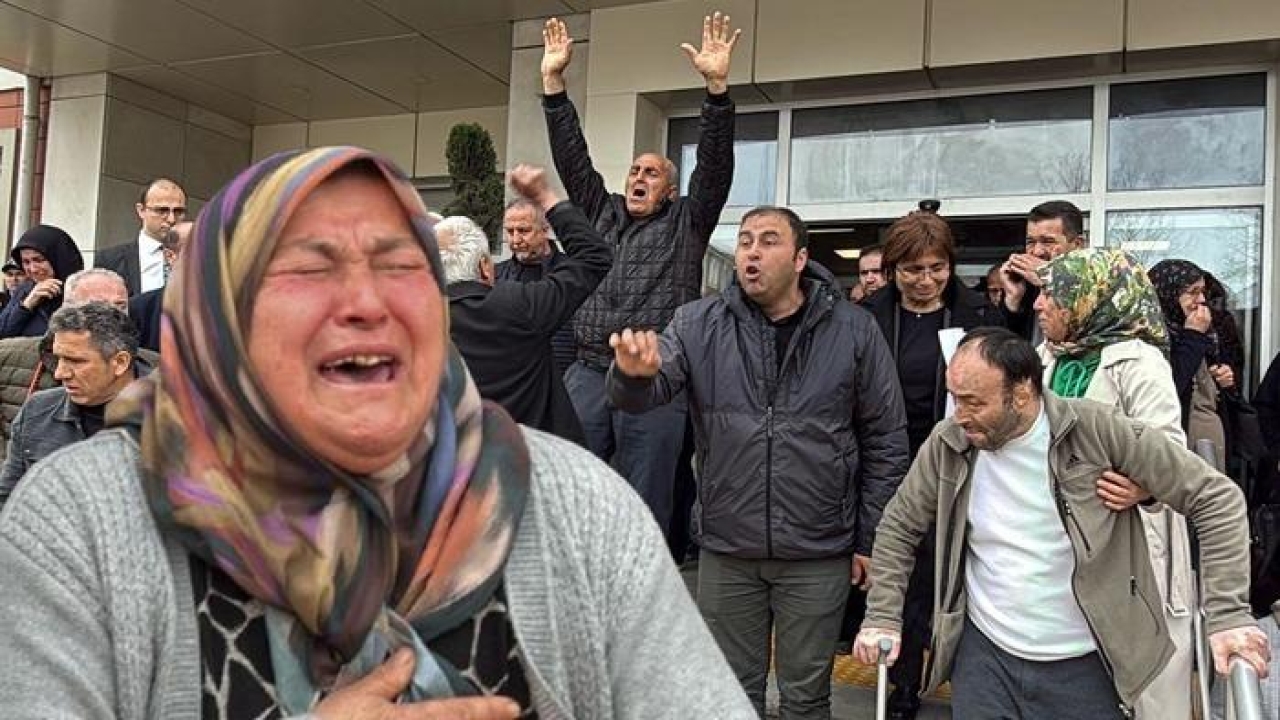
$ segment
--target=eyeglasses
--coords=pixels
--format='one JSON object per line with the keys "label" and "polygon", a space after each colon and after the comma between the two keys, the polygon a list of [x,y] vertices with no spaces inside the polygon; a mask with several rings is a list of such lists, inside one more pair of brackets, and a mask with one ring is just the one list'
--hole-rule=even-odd
{"label": "eyeglasses", "polygon": [[894,270],[904,279],[910,281],[917,281],[922,280],[926,274],[935,279],[944,279],[948,277],[951,270],[949,265],[945,263],[940,263],[928,266],[915,265],[911,266],[897,266]]}
{"label": "eyeglasses", "polygon": [[176,218],[186,216],[187,208],[179,206],[174,207],[162,206],[147,206],[146,210],[158,216],[172,216]]}
{"label": "eyeglasses", "polygon": [[864,269],[858,271],[859,276],[881,276],[884,274],[882,269],[877,268],[875,269]]}

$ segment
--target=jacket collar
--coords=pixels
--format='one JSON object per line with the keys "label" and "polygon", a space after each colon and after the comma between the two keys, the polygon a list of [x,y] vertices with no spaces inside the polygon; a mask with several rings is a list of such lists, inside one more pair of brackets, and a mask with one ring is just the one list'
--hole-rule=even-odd
{"label": "jacket collar", "polygon": [[[1050,425],[1050,446],[1055,445],[1073,429],[1078,417],[1070,403],[1058,397],[1051,392],[1046,391],[1040,396]],[[945,424],[938,432],[939,438],[957,453],[967,453],[972,447],[963,430],[951,417],[941,421]]]}
{"label": "jacket collar", "polygon": [[[805,296],[805,315],[802,328],[807,329],[831,309],[836,294],[834,289],[836,281],[834,276],[824,267],[810,259],[806,265],[800,277],[800,287]],[[764,317],[758,307],[752,303],[742,290],[735,273],[729,285],[722,294],[733,314],[742,320]]]}
{"label": "jacket collar", "polygon": [[80,407],[71,401],[70,395],[65,389],[60,387],[61,395],[59,402],[53,414],[53,419],[62,422],[74,424],[78,426],[81,416]]}
{"label": "jacket collar", "polygon": [[460,299],[472,297],[482,297],[488,294],[493,287],[477,280],[468,280],[449,284],[446,288],[446,293],[450,301]]}

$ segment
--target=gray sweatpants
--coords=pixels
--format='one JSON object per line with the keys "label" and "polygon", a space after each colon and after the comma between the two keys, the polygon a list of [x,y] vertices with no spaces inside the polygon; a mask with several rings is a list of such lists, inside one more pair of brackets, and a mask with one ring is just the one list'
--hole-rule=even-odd
{"label": "gray sweatpants", "polygon": [[951,674],[953,720],[1096,720],[1123,719],[1119,698],[1100,658],[1096,652],[1081,657],[1049,662],[1028,661],[1007,653],[993,643],[971,622],[966,620]]}

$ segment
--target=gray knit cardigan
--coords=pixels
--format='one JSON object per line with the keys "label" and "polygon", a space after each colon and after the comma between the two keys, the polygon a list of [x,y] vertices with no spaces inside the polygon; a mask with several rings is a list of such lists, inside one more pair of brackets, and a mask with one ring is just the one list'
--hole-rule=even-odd
{"label": "gray knit cardigan", "polygon": [[[139,483],[137,444],[119,431],[109,431],[55,453],[29,471],[0,515],[0,655],[7,669],[0,685],[0,717],[10,720],[33,718],[200,720],[200,654],[187,552],[156,526]],[[754,718],[753,710],[697,612],[644,505],[620,477],[576,445],[526,429],[534,470],[532,490],[504,576],[510,611],[537,712],[541,718]]]}

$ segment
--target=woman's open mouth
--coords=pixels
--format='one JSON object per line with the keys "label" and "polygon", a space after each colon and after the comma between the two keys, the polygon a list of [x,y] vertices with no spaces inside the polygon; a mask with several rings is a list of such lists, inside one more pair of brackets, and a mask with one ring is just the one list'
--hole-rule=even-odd
{"label": "woman's open mouth", "polygon": [[325,379],[338,384],[366,384],[391,382],[396,376],[399,362],[391,355],[365,354],[353,354],[321,365],[320,372]]}

